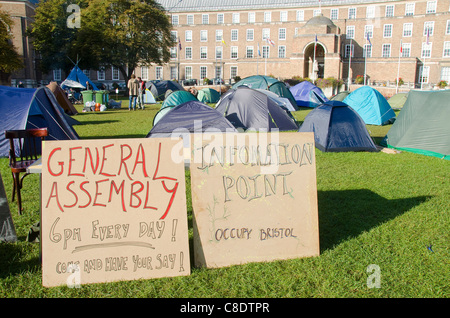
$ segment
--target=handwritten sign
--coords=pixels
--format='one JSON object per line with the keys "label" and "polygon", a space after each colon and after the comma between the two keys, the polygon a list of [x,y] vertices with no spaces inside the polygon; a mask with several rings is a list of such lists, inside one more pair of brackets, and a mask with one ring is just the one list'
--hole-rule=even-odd
{"label": "handwritten sign", "polygon": [[217,267],[253,262],[314,256],[319,255],[319,241],[314,139],[313,133],[296,133],[262,133],[209,135],[193,136],[191,154],[192,201],[194,213],[194,255],[196,266]]}
{"label": "handwritten sign", "polygon": [[171,157],[172,148],[182,140],[150,138],[146,139],[84,140],[72,141],[45,141],[43,149],[42,182],[42,240],[43,286],[74,285],[102,282],[189,275],[190,271],[185,188],[185,175],[183,162],[175,163]]}

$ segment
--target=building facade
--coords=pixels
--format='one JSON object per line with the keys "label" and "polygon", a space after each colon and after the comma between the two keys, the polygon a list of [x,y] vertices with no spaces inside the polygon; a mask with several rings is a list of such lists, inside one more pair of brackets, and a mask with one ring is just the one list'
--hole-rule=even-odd
{"label": "building facade", "polygon": [[173,27],[174,46],[171,50],[172,58],[168,65],[143,67],[136,70],[137,75],[147,79],[196,79],[200,81],[204,79],[222,78],[227,82],[238,76],[242,78],[255,74],[270,75],[283,79],[294,77],[352,79],[365,76],[368,82],[395,82],[398,76],[406,83],[414,83],[416,87],[438,83],[442,80],[450,81],[450,0],[388,1],[340,0],[304,1],[276,0],[271,2],[255,0],[228,1],[192,0],[159,0],[170,16]]}

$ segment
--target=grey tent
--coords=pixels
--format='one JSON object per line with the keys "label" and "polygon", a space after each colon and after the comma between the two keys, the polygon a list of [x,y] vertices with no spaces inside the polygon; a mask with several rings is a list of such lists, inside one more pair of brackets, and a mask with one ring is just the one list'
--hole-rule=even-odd
{"label": "grey tent", "polygon": [[345,103],[338,101],[329,101],[314,109],[308,114],[298,132],[314,132],[315,140],[315,146],[320,150],[326,152],[370,151],[376,151],[377,149],[368,132],[364,122],[357,112]]}
{"label": "grey tent", "polygon": [[240,128],[246,130],[262,130],[269,131],[277,128],[279,131],[298,130],[298,126],[293,118],[289,116],[288,112],[282,108],[273,100],[265,94],[257,90],[244,86],[240,86],[235,89],[231,89],[224,94],[216,106],[216,110],[228,119],[236,128]]}
{"label": "grey tent", "polygon": [[419,91],[411,90],[406,101],[396,120],[388,132],[385,141],[388,147],[450,160],[450,107],[449,103],[450,97],[450,90],[436,91]]}
{"label": "grey tent", "polygon": [[184,89],[179,83],[172,81],[151,81],[146,84],[146,87],[149,89],[153,96],[156,101],[162,101],[169,95],[174,91],[180,90],[184,90]]}

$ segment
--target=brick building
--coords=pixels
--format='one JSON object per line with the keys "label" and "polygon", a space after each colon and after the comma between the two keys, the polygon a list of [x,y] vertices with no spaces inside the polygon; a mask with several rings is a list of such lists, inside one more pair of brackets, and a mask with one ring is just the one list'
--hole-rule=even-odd
{"label": "brick building", "polygon": [[[285,79],[295,76],[314,78],[319,77],[332,77],[346,80],[350,77],[354,81],[357,76],[366,74],[369,82],[395,81],[398,75],[406,82],[415,83],[416,88],[424,85],[435,84],[441,80],[450,81],[450,0],[395,1],[345,0],[340,1],[244,0],[213,1],[209,0],[159,0],[170,16],[173,26],[173,36],[177,43],[172,49],[172,60],[166,65],[139,68],[136,73],[146,79],[184,79],[223,78],[227,82],[236,76],[244,77],[256,74],[266,74]],[[314,72],[314,59],[318,70]]]}

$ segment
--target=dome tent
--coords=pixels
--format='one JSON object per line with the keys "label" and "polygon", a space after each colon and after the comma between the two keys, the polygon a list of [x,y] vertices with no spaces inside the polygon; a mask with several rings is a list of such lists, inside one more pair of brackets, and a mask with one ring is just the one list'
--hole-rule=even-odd
{"label": "dome tent", "polygon": [[198,91],[197,99],[201,102],[206,103],[217,103],[220,99],[220,94],[217,90],[210,88],[204,88]]}
{"label": "dome tent", "polygon": [[314,132],[315,140],[315,144],[318,149],[324,152],[370,151],[376,151],[377,149],[367,130],[362,118],[349,106],[339,101],[329,101],[311,111],[305,118],[304,122],[298,131],[301,132]]}
{"label": "dome tent", "polygon": [[285,84],[274,78],[269,76],[255,75],[254,76],[250,76],[243,79],[233,85],[232,88],[235,89],[241,86],[246,86],[250,88],[257,89],[265,89],[275,93],[276,94],[281,97],[284,97],[289,99],[295,108],[297,106],[296,102],[290,91]]}
{"label": "dome tent", "polygon": [[156,101],[163,101],[171,92],[180,90],[184,90],[184,89],[179,83],[172,81],[151,81],[146,84],[147,89],[149,89],[153,96]]}
{"label": "dome tent", "polygon": [[354,109],[362,118],[366,124],[377,125],[383,125],[391,123],[394,121],[396,116],[388,102],[376,89],[368,86],[362,86],[349,94],[343,101],[345,103]]}
{"label": "dome tent", "polygon": [[308,81],[304,81],[290,88],[290,90],[298,106],[306,107],[310,107],[314,108],[328,101],[328,99],[320,88]]}
{"label": "dome tent", "polygon": [[237,128],[241,128],[245,130],[264,130],[269,131],[273,129],[277,129],[281,131],[294,130],[298,129],[296,122],[289,116],[287,112],[268,96],[255,89],[252,89],[245,86],[241,86],[236,89],[231,89],[224,94],[216,106],[216,110],[224,116]]}
{"label": "dome tent", "polygon": [[197,98],[189,92],[184,90],[177,90],[179,91],[174,91],[167,96],[163,102],[161,106],[161,110],[163,108],[170,107],[174,107],[188,101],[192,101],[197,100]]}

